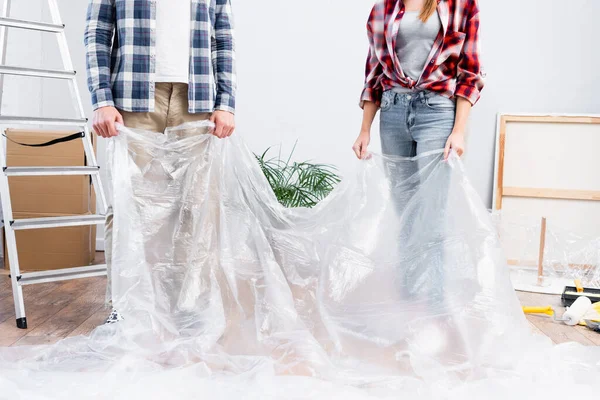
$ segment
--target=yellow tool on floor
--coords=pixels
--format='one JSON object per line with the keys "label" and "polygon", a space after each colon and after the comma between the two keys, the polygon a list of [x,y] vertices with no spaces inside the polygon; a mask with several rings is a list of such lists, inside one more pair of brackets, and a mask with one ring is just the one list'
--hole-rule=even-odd
{"label": "yellow tool on floor", "polygon": [[[587,314],[592,310],[596,310],[596,313],[600,313],[600,303],[592,304],[589,298],[582,296],[577,299],[567,310],[561,318],[557,316],[555,311],[552,306],[540,307],[522,307],[525,314],[545,314],[553,317],[554,321],[558,322],[562,322],[570,326],[574,326],[582,323],[582,321]],[[590,322],[596,322],[595,318],[590,320]]]}
{"label": "yellow tool on floor", "polygon": [[582,293],[584,292],[584,288],[583,287],[580,279],[577,279],[574,281],[577,293]]}

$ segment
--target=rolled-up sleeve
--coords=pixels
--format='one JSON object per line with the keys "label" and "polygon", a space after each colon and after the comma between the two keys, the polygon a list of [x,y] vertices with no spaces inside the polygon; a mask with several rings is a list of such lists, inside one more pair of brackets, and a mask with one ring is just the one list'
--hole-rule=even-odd
{"label": "rolled-up sleeve", "polygon": [[217,0],[216,3],[214,33],[212,37],[212,59],[215,64],[216,80],[216,89],[215,110],[221,110],[235,113],[236,78],[235,47],[232,10],[230,0]]}
{"label": "rolled-up sleeve", "polygon": [[111,51],[115,25],[115,7],[114,0],[90,0],[88,9],[84,39],[86,50],[86,57],[88,81],[88,85],[92,98],[93,109],[96,109],[107,106],[114,106],[112,90],[111,89]]}
{"label": "rolled-up sleeve", "polygon": [[383,90],[380,82],[380,78],[383,72],[382,66],[377,56],[373,36],[373,32],[371,26],[371,19],[373,16],[371,15],[367,28],[369,40],[369,50],[366,63],[365,72],[365,84],[360,99],[359,107],[363,108],[365,101],[370,101],[379,104],[381,100]]}
{"label": "rolled-up sleeve", "polygon": [[484,86],[484,75],[480,59],[479,26],[480,22],[479,15],[479,8],[476,0],[472,0],[467,11],[467,21],[465,29],[466,37],[458,67],[457,84],[455,92],[455,96],[462,97],[468,100],[472,105],[476,104],[480,97],[480,94]]}

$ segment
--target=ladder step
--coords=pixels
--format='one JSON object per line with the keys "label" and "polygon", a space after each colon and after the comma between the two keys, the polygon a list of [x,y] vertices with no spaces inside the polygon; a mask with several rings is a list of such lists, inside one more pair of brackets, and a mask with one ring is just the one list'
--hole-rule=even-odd
{"label": "ladder step", "polygon": [[57,270],[26,273],[21,274],[18,281],[21,286],[35,284],[69,280],[74,279],[87,278],[99,276],[105,276],[107,273],[107,267],[105,263],[97,265],[63,269]]}
{"label": "ladder step", "polygon": [[76,76],[75,71],[71,71],[49,70],[30,68],[11,66],[0,66],[0,74],[20,76],[24,76],[44,78],[61,79],[71,79]]}
{"label": "ladder step", "polygon": [[99,167],[95,166],[76,166],[70,167],[67,166],[63,167],[7,167],[4,171],[7,176],[44,176],[77,175],[94,175],[99,173]]}
{"label": "ladder step", "polygon": [[33,218],[14,220],[11,224],[12,229],[17,230],[36,229],[57,228],[61,227],[80,226],[103,224],[105,221],[105,216],[101,215],[80,215],[76,216],[47,217],[39,218]]}
{"label": "ladder step", "polygon": [[37,31],[48,32],[61,33],[64,29],[64,25],[60,25],[41,22],[23,20],[11,18],[0,18],[0,26],[8,27],[25,29]]}
{"label": "ladder step", "polygon": [[49,125],[70,126],[83,127],[87,125],[87,119],[54,118],[27,117],[11,116],[0,116],[0,124],[4,124],[7,125],[11,124],[16,125]]}

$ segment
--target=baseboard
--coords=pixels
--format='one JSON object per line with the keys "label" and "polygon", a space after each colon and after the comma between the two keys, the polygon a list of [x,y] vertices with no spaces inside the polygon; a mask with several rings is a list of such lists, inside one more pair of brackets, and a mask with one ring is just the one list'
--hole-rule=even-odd
{"label": "baseboard", "polygon": [[97,238],[96,241],[96,251],[105,251],[104,239],[102,238]]}

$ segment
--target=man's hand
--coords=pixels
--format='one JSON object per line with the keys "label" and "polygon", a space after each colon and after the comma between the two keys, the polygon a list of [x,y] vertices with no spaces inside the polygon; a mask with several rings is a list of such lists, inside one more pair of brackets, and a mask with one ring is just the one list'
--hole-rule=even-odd
{"label": "man's hand", "polygon": [[212,133],[219,138],[225,138],[230,136],[234,133],[235,127],[234,114],[226,111],[218,110],[212,113],[211,119],[209,120],[215,124],[215,128]]}
{"label": "man's hand", "polygon": [[123,124],[123,119],[121,115],[115,107],[108,106],[106,107],[102,107],[95,110],[93,118],[93,129],[96,134],[104,138],[108,138],[113,137],[119,135],[115,125],[117,123]]}

